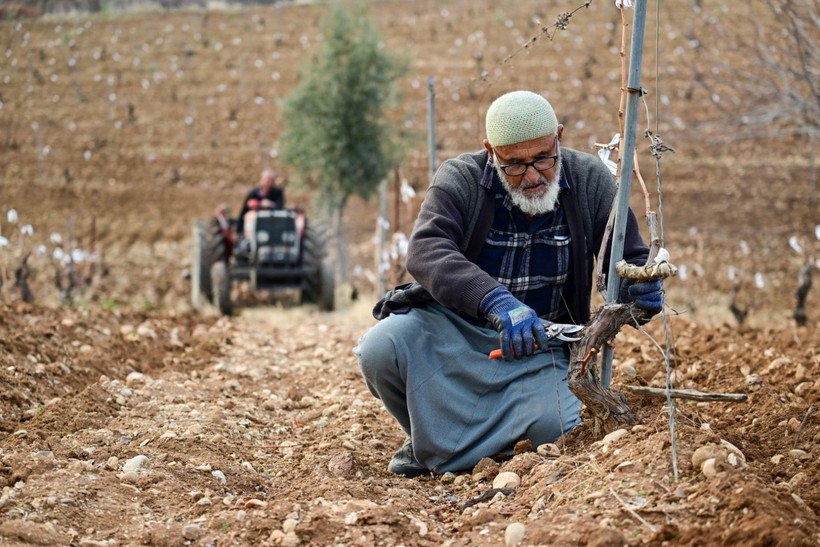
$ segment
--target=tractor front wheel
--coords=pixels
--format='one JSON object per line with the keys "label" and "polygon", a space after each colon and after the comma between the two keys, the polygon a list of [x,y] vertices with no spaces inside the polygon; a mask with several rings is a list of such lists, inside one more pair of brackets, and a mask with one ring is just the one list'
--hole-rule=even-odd
{"label": "tractor front wheel", "polygon": [[204,220],[200,220],[195,223],[193,227],[191,269],[191,300],[192,306],[196,309],[200,309],[204,301],[210,300],[212,293],[212,288],[210,272],[211,258],[208,223]]}

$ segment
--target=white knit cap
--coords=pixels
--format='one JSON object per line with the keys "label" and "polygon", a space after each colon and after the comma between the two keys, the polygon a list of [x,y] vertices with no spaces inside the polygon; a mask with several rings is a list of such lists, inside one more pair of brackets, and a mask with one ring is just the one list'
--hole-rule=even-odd
{"label": "white knit cap", "polygon": [[485,121],[487,138],[491,146],[503,146],[520,143],[537,138],[555,134],[558,124],[554,110],[548,101],[540,95],[529,91],[522,90],[507,93],[497,98],[490,106],[487,112]]}

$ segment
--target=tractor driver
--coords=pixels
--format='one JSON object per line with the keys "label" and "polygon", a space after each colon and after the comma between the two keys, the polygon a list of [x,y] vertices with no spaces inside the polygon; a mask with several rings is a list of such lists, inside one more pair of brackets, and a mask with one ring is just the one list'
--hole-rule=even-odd
{"label": "tractor driver", "polygon": [[244,234],[244,224],[246,214],[251,211],[276,209],[280,209],[284,207],[284,192],[282,188],[276,184],[278,179],[278,174],[274,171],[270,169],[265,169],[261,175],[259,185],[251,190],[246,197],[243,203],[241,210],[237,219],[237,232],[241,238]]}

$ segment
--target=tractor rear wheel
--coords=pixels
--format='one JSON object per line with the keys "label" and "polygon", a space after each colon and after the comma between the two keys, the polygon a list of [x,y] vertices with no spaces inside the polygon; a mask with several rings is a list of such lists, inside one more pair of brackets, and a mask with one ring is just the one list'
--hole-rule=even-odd
{"label": "tractor rear wheel", "polygon": [[302,260],[302,266],[308,273],[302,281],[302,302],[316,304],[324,311],[331,311],[335,308],[334,298],[335,294],[334,266],[327,253],[326,234],[325,230],[312,224],[307,224],[303,237]]}
{"label": "tractor rear wheel", "polygon": [[213,286],[213,304],[219,310],[222,315],[229,316],[233,314],[233,306],[231,298],[231,280],[228,271],[227,262],[220,260],[212,264],[210,270],[210,274]]}

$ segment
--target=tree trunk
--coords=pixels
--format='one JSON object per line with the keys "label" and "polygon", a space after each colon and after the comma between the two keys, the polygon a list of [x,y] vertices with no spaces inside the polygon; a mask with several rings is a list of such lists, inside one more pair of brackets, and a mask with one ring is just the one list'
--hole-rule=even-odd
{"label": "tree trunk", "polygon": [[332,238],[335,246],[338,276],[338,279],[341,284],[345,284],[349,282],[346,227],[343,221],[343,216],[347,198],[343,197],[331,204],[331,218]]}

